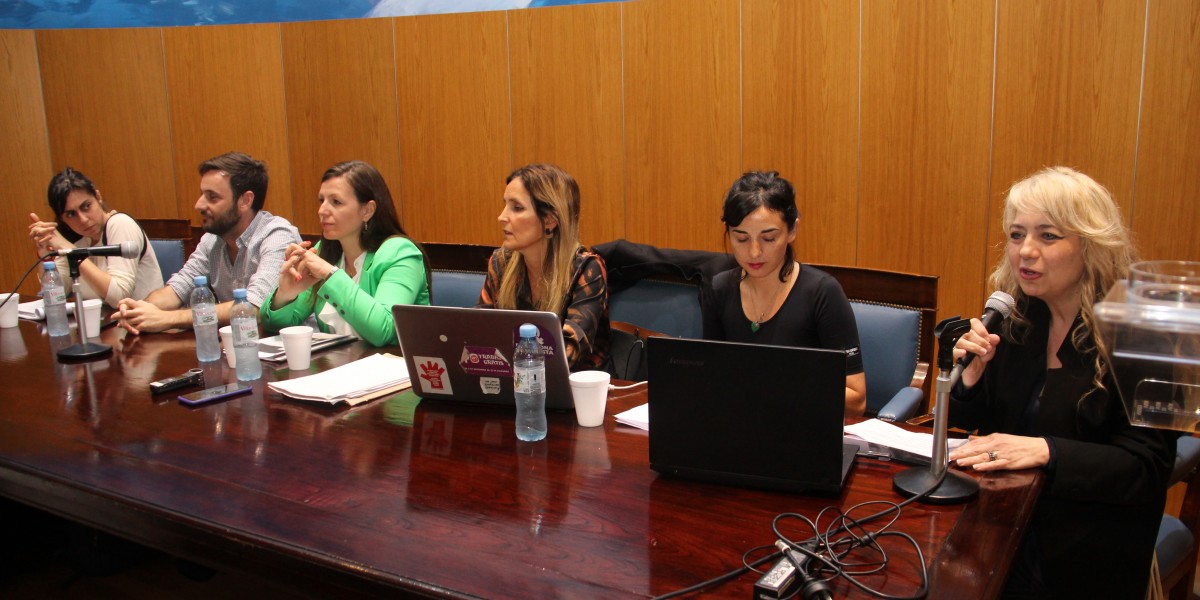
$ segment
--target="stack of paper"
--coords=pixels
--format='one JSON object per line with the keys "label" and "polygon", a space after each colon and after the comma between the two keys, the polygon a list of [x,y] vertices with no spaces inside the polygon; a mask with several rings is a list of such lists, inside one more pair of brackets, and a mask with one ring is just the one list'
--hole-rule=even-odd
{"label": "stack of paper", "polygon": [[376,398],[392,394],[412,386],[404,359],[390,354],[377,354],[310,376],[268,383],[270,389],[296,399],[336,404],[342,402],[354,405]]}
{"label": "stack of paper", "polygon": [[[32,301],[18,304],[18,316],[23,319],[40,321],[45,319],[44,303],[42,299]],[[66,304],[67,315],[73,315],[74,311],[74,302],[69,300]]]}

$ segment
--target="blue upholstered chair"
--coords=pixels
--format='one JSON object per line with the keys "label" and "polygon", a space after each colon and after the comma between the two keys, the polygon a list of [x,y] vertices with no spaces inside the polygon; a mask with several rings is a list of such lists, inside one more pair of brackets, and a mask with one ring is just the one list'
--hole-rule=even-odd
{"label": "blue upholstered chair", "polygon": [[151,246],[154,250],[162,275],[164,282],[181,269],[186,259],[185,248],[185,241],[181,239],[149,239]]}
{"label": "blue upholstered chair", "polygon": [[925,410],[931,382],[927,376],[934,354],[933,329],[937,306],[937,277],[865,268],[814,264],[836,278],[850,301],[856,319],[867,382],[867,415],[890,421],[903,421]]}
{"label": "blue upholstered chair", "polygon": [[440,243],[422,243],[421,247],[426,256],[431,272],[431,304],[438,306],[463,307],[474,307],[480,295],[486,276],[488,261],[495,248],[490,246]]}
{"label": "blue upholstered chair", "polygon": [[1164,513],[1156,541],[1156,554],[1164,595],[1170,598],[1180,600],[1191,598],[1194,585],[1194,576],[1198,557],[1197,550],[1198,545],[1197,528],[1200,524],[1200,438],[1186,436],[1178,439],[1176,460],[1171,477],[1170,484],[1186,483],[1187,487],[1179,517]]}
{"label": "blue upholstered chair", "polygon": [[431,274],[431,303],[437,306],[460,307],[474,307],[479,298],[487,273],[441,270],[434,268]]}
{"label": "blue upholstered chair", "polygon": [[148,219],[138,219],[138,224],[142,228],[154,251],[160,267],[164,282],[181,269],[188,256],[195,248],[195,241],[189,220],[183,219]]}
{"label": "blue upholstered chair", "polygon": [[695,284],[685,280],[662,277],[644,278],[632,286],[609,296],[609,320],[625,322],[672,337],[699,338],[703,337],[703,322],[699,299],[700,288]]}
{"label": "blue upholstered chair", "polygon": [[918,352],[920,347],[921,313],[915,309],[855,300],[851,302],[857,325],[864,369],[867,376],[867,413],[886,421],[903,421],[915,415],[925,397],[921,386],[912,387],[913,382],[923,380],[928,365],[919,365]]}

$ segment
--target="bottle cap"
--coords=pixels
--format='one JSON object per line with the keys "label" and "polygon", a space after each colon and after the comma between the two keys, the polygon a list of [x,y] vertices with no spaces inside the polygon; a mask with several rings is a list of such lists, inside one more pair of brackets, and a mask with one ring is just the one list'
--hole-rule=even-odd
{"label": "bottle cap", "polygon": [[193,278],[194,285],[199,286],[206,286],[208,282],[207,281],[207,276],[201,275]]}
{"label": "bottle cap", "polygon": [[233,296],[235,300],[245,300],[247,296],[247,292],[245,288],[238,288],[233,290]]}
{"label": "bottle cap", "polygon": [[521,338],[536,338],[538,331],[536,326],[530,323],[526,323],[521,325],[519,329],[519,334]]}
{"label": "bottle cap", "polygon": [[42,265],[44,270],[47,271],[55,270],[56,266],[55,262],[51,261],[46,261],[42,263]]}

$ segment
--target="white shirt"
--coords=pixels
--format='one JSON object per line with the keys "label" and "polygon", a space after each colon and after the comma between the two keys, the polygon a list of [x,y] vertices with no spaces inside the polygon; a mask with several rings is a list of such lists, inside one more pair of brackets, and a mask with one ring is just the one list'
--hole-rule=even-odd
{"label": "white shirt", "polygon": [[[318,316],[331,330],[331,332],[341,335],[351,335],[362,340],[361,335],[340,315],[332,303],[326,302]],[[367,252],[362,252],[354,263],[355,273],[352,278],[353,283],[358,284],[361,276]],[[337,266],[344,271],[345,259],[344,254]]]}
{"label": "white shirt", "polygon": [[[134,219],[124,213],[117,213],[108,219],[105,225],[107,245],[118,245],[125,241],[134,241],[141,253],[142,244],[148,244],[140,258],[127,259],[120,257],[92,257],[86,258],[111,277],[108,290],[97,291],[92,289],[86,280],[81,277],[80,290],[84,299],[102,298],[105,303],[115,307],[122,298],[143,299],[150,293],[163,286],[163,277],[153,248]],[[73,283],[69,275],[69,266],[66,257],[59,257],[56,262],[66,290],[70,294]],[[98,245],[97,241],[83,236],[74,244],[78,249]]]}

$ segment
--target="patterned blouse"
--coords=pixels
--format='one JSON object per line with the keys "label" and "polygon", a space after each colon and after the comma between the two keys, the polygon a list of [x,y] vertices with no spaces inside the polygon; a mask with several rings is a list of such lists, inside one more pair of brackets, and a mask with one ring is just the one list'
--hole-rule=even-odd
{"label": "patterned blouse", "polygon": [[[572,371],[592,369],[604,370],[608,367],[610,344],[606,274],[603,258],[581,246],[575,255],[573,281],[563,312],[559,316],[563,324],[563,335],[568,363]],[[477,304],[477,308],[495,308],[502,277],[511,254],[500,248],[495,251],[489,260],[488,273]],[[527,277],[517,289],[517,310],[535,310]]]}

